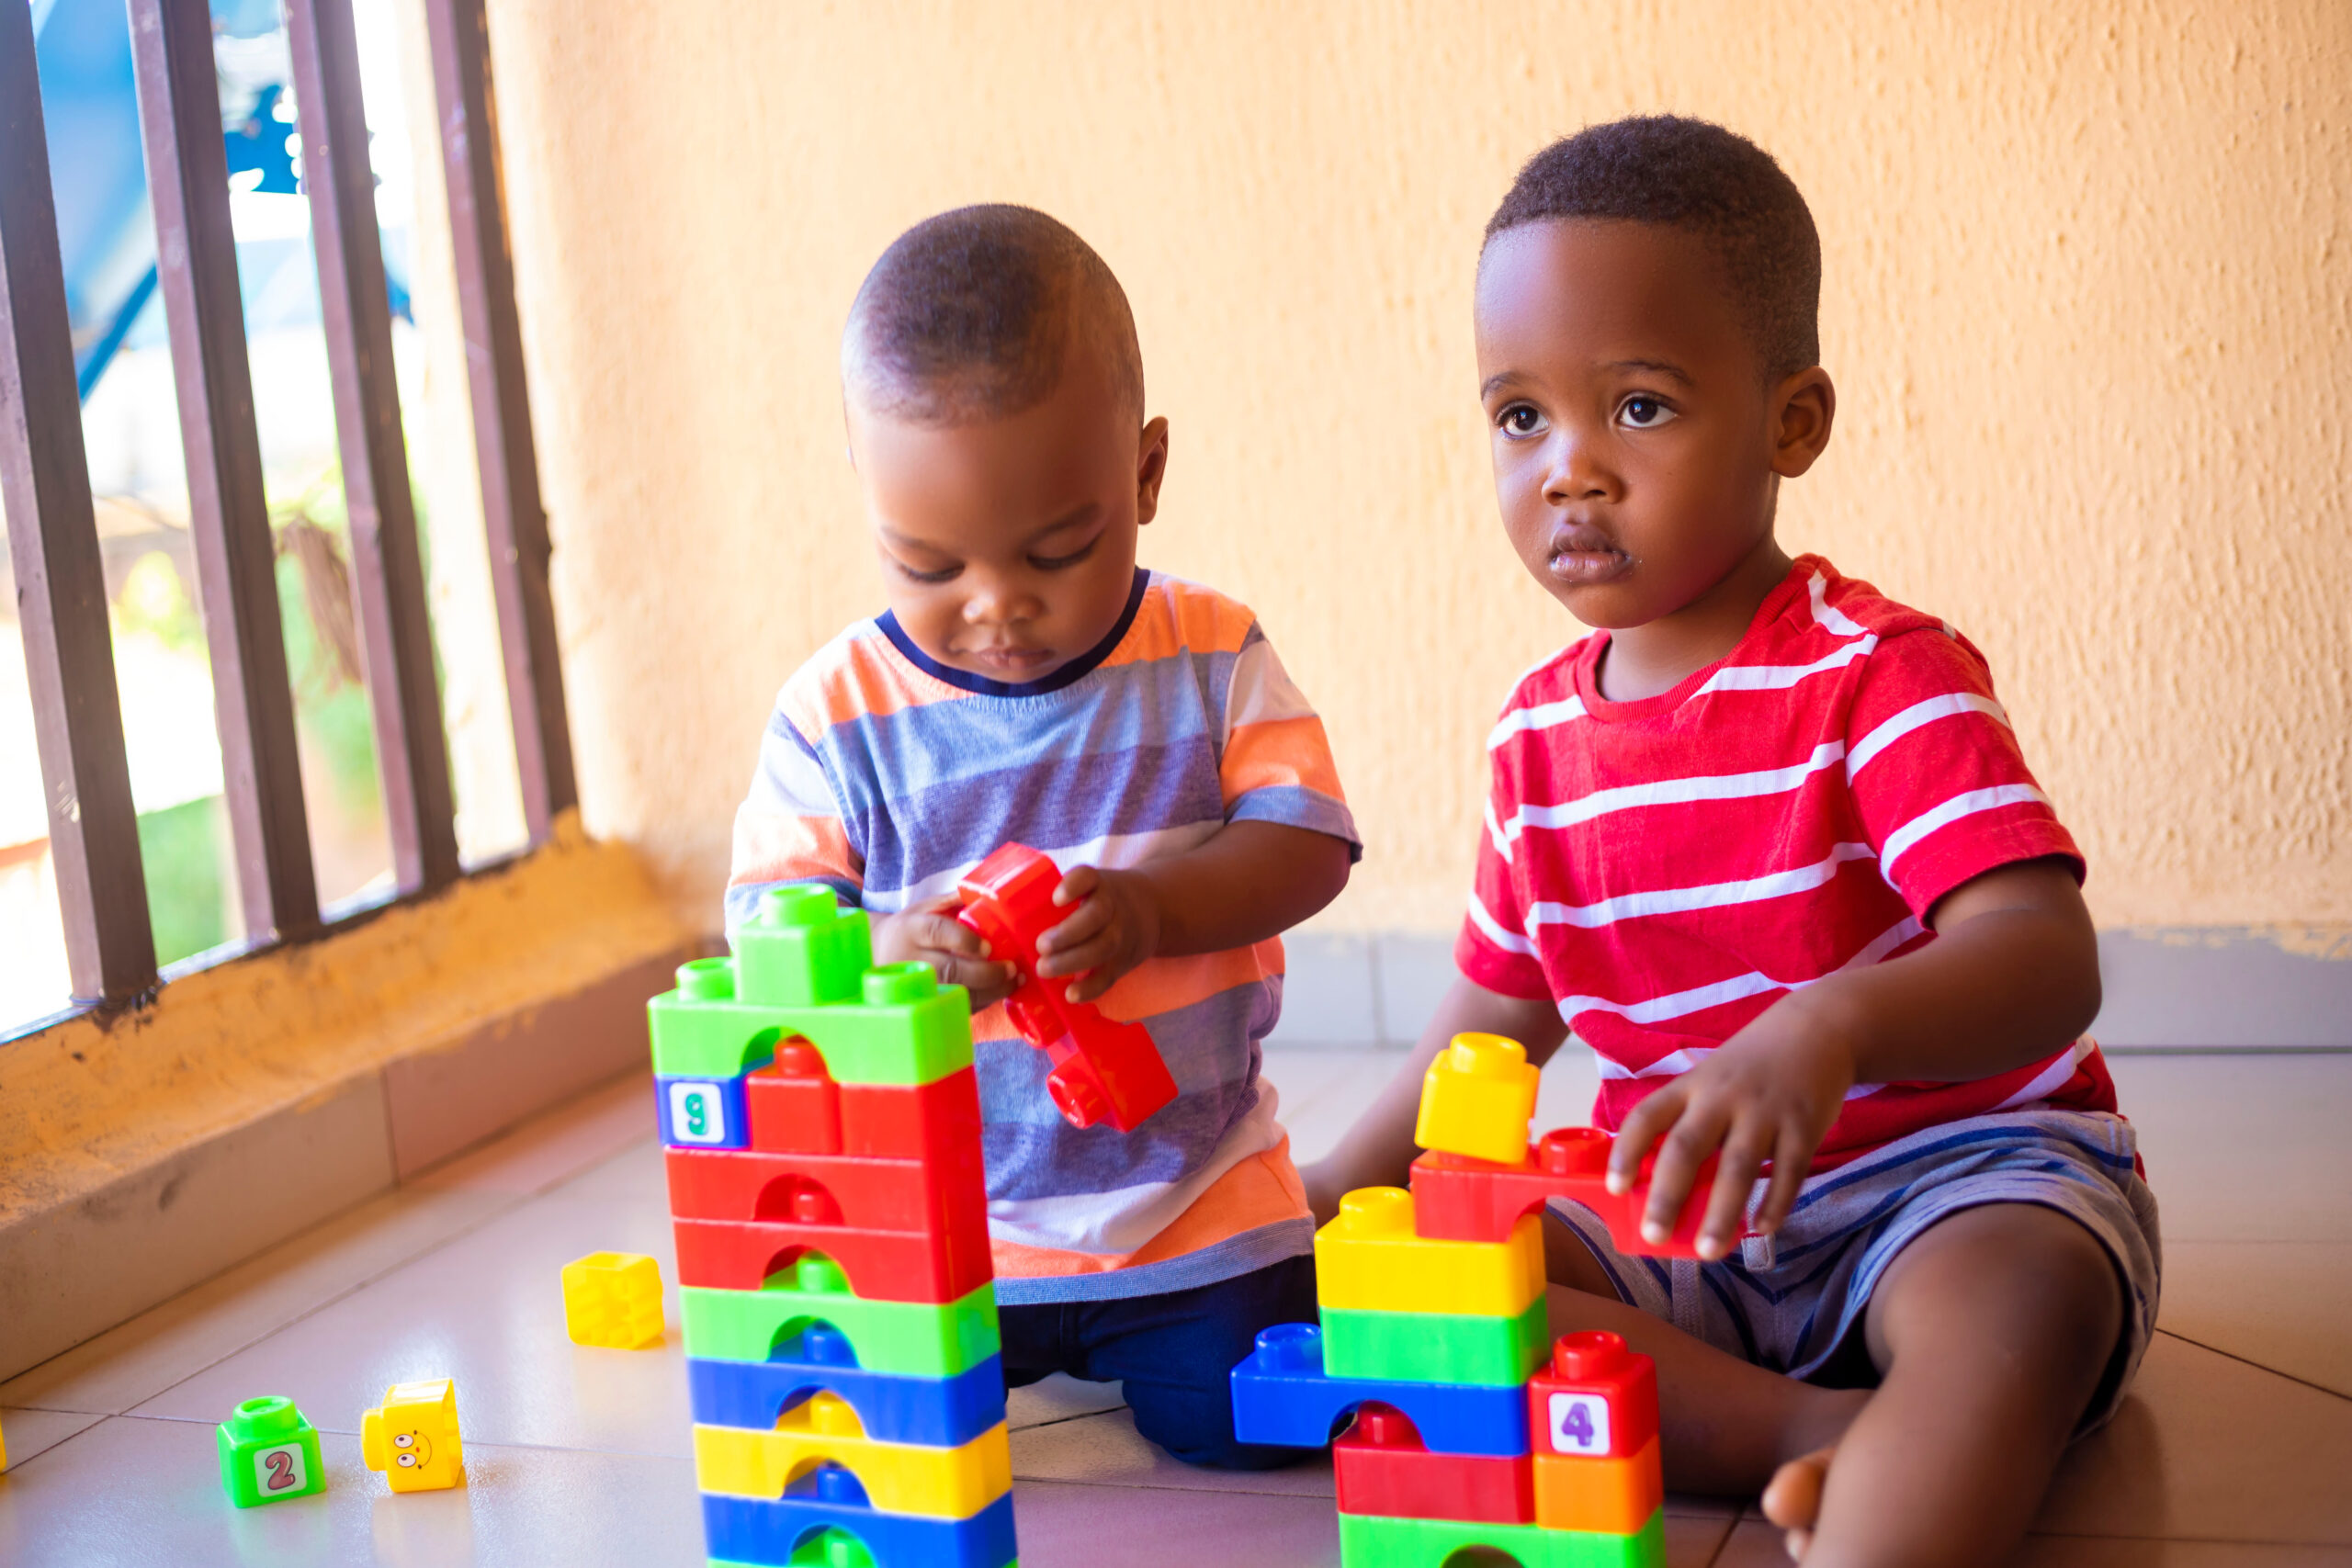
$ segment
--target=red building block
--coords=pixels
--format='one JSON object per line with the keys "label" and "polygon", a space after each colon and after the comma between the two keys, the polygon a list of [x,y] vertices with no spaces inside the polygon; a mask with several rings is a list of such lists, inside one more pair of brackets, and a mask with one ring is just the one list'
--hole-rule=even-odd
{"label": "red building block", "polygon": [[[769,1223],[679,1217],[673,1220],[678,1274],[682,1285],[741,1291],[758,1291],[770,1276],[791,1266],[805,1253],[819,1252],[840,1266],[854,1295],[868,1300],[940,1303],[955,1302],[993,1277],[984,1227],[976,1245],[964,1238],[922,1232],[858,1229],[836,1223]],[[823,1213],[818,1194],[804,1187],[793,1192],[797,1212]]]}
{"label": "red building block", "polygon": [[1025,1041],[1049,1056],[1048,1092],[1066,1120],[1082,1129],[1106,1120],[1121,1132],[1129,1132],[1176,1097],[1176,1087],[1148,1032],[1140,1024],[1110,1021],[1092,1004],[1067,1000],[1068,977],[1039,981],[1035,941],[1072,913],[1052,900],[1063,874],[1049,858],[1025,846],[1007,843],[991,853],[957,884],[964,904],[956,918],[987,940],[993,956],[1017,965],[1022,983],[1006,1000],[1007,1012]]}
{"label": "red building block", "polygon": [[854,1230],[924,1233],[944,1238],[950,1247],[987,1251],[986,1199],[977,1169],[959,1175],[942,1172],[917,1160],[671,1147],[665,1153],[673,1215],[683,1218],[842,1225]]}
{"label": "red building block", "polygon": [[1331,1444],[1340,1513],[1476,1522],[1529,1523],[1536,1518],[1531,1461],[1529,1455],[1496,1456],[1433,1453],[1427,1450],[1412,1422],[1400,1412],[1377,1404],[1365,1404],[1350,1430]]}
{"label": "red building block", "polygon": [[1609,1134],[1589,1127],[1565,1127],[1547,1133],[1520,1163],[1506,1165],[1432,1151],[1418,1156],[1409,1172],[1418,1234],[1430,1238],[1498,1242],[1507,1239],[1515,1222],[1553,1197],[1569,1199],[1592,1210],[1605,1224],[1614,1245],[1626,1254],[1696,1258],[1695,1242],[1719,1161],[1713,1156],[1702,1164],[1668,1244],[1654,1247],[1642,1239],[1639,1220],[1648,1199],[1657,1150],[1645,1156],[1636,1185],[1623,1196],[1611,1195],[1604,1180],[1613,1140]]}
{"label": "red building block", "polygon": [[829,1075],[820,1053],[805,1040],[781,1042],[772,1063],[744,1077],[751,1148],[762,1151],[916,1159],[946,1168],[978,1167],[981,1126],[974,1072],[968,1066],[922,1086],[841,1085]]}
{"label": "red building block", "polygon": [[1632,1459],[1657,1436],[1658,1416],[1656,1369],[1652,1358],[1632,1351],[1621,1337],[1605,1331],[1588,1331],[1559,1337],[1550,1363],[1528,1382],[1531,1451],[1582,1458]]}

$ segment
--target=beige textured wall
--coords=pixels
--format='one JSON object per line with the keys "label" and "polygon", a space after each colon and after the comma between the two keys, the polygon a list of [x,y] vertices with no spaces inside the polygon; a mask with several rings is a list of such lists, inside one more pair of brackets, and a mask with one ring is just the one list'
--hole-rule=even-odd
{"label": "beige textured wall", "polygon": [[1141,322],[1153,408],[1173,421],[1174,465],[1146,558],[1247,597],[1325,715],[1371,852],[1329,925],[1447,929],[1456,918],[1482,782],[1480,738],[1511,673],[1575,631],[1512,562],[1495,519],[1466,321],[1477,231],[1519,161],[1552,135],[1628,111],[1667,108],[1720,118],[1763,141],[1808,193],[1826,242],[1825,342],[1844,415],[1826,460],[1784,496],[1783,537],[1954,620],[1986,647],[2035,763],[2091,855],[2093,904],[2104,923],[2326,922],[2352,919],[2352,505],[2346,499],[2352,348],[2352,8],[2336,0],[2224,6],[2086,0],[2005,4],[1388,4],[662,5],[492,0],[506,165],[589,822],[647,849],[684,906],[710,920],[732,811],[772,691],[800,657],[876,599],[842,451],[833,346],[843,307],[879,246],[926,212],[981,198],[1039,204],[1088,234],[1126,282]]}

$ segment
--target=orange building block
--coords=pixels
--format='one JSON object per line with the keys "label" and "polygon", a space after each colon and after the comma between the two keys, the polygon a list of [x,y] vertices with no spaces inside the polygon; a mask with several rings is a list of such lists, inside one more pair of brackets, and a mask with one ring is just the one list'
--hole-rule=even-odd
{"label": "orange building block", "polygon": [[1545,1529],[1630,1536],[1639,1532],[1661,1506],[1664,1496],[1658,1439],[1654,1435],[1639,1451],[1627,1458],[1582,1458],[1538,1452],[1532,1456],[1535,1522]]}

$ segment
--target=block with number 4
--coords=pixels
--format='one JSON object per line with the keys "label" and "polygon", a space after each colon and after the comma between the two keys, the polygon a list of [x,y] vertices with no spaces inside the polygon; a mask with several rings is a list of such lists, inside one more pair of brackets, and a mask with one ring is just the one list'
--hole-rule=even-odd
{"label": "block with number 4", "polygon": [[1529,1381],[1527,1391],[1531,1451],[1577,1458],[1632,1459],[1657,1437],[1658,1414],[1656,1370],[1652,1359],[1630,1349],[1622,1337],[1604,1331],[1589,1331],[1562,1337],[1555,1342],[1552,1360]]}
{"label": "block with number 4", "polygon": [[318,1433],[289,1398],[265,1396],[243,1401],[216,1432],[223,1490],[231,1502],[240,1508],[322,1492],[325,1485]]}

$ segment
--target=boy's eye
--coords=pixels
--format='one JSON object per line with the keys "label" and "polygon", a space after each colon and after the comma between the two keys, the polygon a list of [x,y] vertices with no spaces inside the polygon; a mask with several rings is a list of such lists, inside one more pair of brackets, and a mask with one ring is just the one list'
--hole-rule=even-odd
{"label": "boy's eye", "polygon": [[1059,556],[1031,555],[1028,558],[1030,565],[1040,570],[1052,571],[1073,566],[1086,559],[1092,552],[1102,536],[1098,534],[1095,538],[1090,540],[1077,550]]}
{"label": "boy's eye", "polygon": [[919,570],[904,562],[893,560],[899,570],[910,579],[917,582],[933,585],[943,584],[954,580],[961,571],[961,566],[954,566],[928,571]]}
{"label": "boy's eye", "polygon": [[1526,436],[1537,433],[1543,426],[1542,415],[1530,405],[1523,403],[1512,403],[1502,410],[1497,420],[1498,426],[1509,436]]}
{"label": "boy's eye", "polygon": [[1626,399],[1620,406],[1619,418],[1623,424],[1638,429],[1656,428],[1677,418],[1675,412],[1655,398],[1645,395],[1636,395]]}

